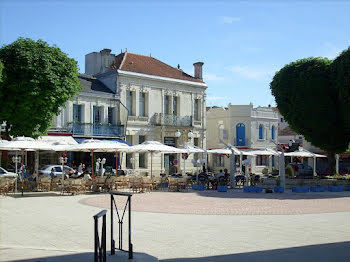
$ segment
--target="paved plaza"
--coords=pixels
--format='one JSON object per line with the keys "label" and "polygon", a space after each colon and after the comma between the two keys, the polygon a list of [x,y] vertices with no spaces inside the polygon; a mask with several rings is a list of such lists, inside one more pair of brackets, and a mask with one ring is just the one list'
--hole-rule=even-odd
{"label": "paved plaza", "polygon": [[[240,193],[231,191],[226,193],[189,191],[184,193],[158,192],[135,194],[132,199],[132,240],[136,254],[152,261],[157,258],[161,261],[297,261],[350,261],[350,192],[294,194],[288,193],[279,195],[273,194]],[[52,194],[32,194],[22,198],[9,196],[0,198],[0,223],[1,227],[0,242],[0,261],[93,261],[93,215],[109,206],[109,194],[66,196]],[[107,216],[107,250],[110,250],[109,225],[111,217]],[[108,261],[118,261],[110,256]],[[118,207],[123,203],[118,202]]]}

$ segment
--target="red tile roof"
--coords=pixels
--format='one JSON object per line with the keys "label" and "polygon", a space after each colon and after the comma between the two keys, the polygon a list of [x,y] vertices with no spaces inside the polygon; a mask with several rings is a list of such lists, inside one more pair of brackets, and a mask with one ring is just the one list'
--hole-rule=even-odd
{"label": "red tile roof", "polygon": [[125,52],[116,56],[114,63],[110,66],[110,70],[120,69],[120,70],[138,73],[156,76],[158,76],[177,79],[195,82],[204,83],[202,80],[191,76],[185,73],[181,70],[170,66],[150,56],[146,56]]}

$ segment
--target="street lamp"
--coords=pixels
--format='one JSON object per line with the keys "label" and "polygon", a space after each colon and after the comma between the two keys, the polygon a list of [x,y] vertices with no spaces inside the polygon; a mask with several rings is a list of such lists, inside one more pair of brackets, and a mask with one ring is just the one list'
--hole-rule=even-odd
{"label": "street lamp", "polygon": [[[186,130],[178,130],[175,132],[175,136],[178,138],[179,138],[184,135],[186,134]],[[190,140],[192,139],[194,135],[192,131],[193,130],[189,130],[187,133],[187,137],[189,141]],[[185,141],[184,137],[182,140],[182,141],[184,145],[184,139]]]}
{"label": "street lamp", "polygon": [[281,185],[285,190],[285,166],[284,151],[282,147],[278,144],[272,140],[270,141],[277,146],[280,151],[281,149],[281,155],[279,157],[279,172],[281,184]]}
{"label": "street lamp", "polygon": [[130,157],[130,161],[132,165],[133,172],[133,176],[135,176],[135,165],[136,159],[132,157],[131,159]]}
{"label": "street lamp", "polygon": [[13,155],[12,160],[15,164],[15,172],[17,176],[16,178],[15,185],[15,191],[17,194],[17,188],[18,172],[18,163],[22,162],[21,161],[21,157],[19,156],[14,156]]}
{"label": "street lamp", "polygon": [[96,173],[100,172],[100,175],[103,176],[103,166],[106,162],[106,160],[104,157],[103,159],[99,158],[96,161]]}

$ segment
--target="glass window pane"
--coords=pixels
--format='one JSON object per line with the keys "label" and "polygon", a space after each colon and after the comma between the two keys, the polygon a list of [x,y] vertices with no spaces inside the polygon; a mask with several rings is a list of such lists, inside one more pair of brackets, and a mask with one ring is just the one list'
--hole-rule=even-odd
{"label": "glass window pane", "polygon": [[145,116],[145,93],[141,92],[139,94],[139,115],[141,116]]}
{"label": "glass window pane", "polygon": [[177,102],[178,99],[175,95],[173,98],[173,115],[177,115],[178,114],[177,109],[178,100]]}

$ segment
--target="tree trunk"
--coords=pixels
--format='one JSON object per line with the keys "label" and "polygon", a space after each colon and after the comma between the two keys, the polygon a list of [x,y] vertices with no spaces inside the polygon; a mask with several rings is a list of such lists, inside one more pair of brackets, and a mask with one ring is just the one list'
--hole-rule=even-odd
{"label": "tree trunk", "polygon": [[330,176],[331,175],[335,174],[335,164],[336,166],[335,152],[329,152],[328,155],[329,172]]}

